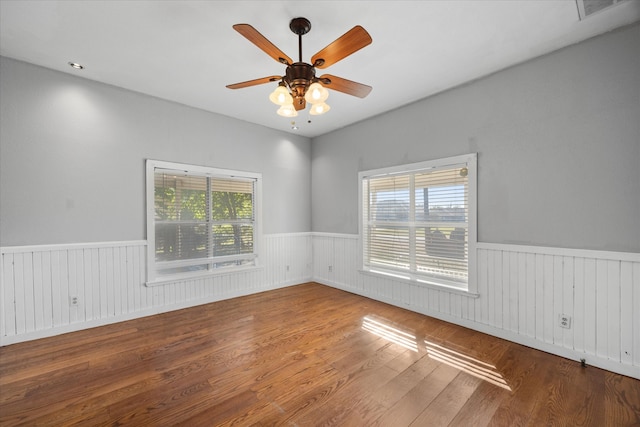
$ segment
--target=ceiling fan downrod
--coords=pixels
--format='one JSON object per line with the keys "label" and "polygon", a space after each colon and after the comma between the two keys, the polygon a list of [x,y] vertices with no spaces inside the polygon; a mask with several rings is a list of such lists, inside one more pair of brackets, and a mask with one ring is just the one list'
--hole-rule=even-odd
{"label": "ceiling fan downrod", "polygon": [[291,20],[289,27],[293,33],[298,35],[299,47],[299,62],[303,62],[302,57],[302,35],[306,34],[310,31],[311,27],[310,21],[308,19],[301,17],[295,18]]}
{"label": "ceiling fan downrod", "polygon": [[305,101],[304,97],[310,84],[315,81],[315,68],[311,65],[303,62],[302,51],[302,36],[306,34],[310,31],[311,27],[310,21],[302,17],[292,19],[289,26],[292,32],[298,35],[298,45],[299,61],[288,66],[283,80],[290,89],[294,102],[295,109],[298,110],[305,108]]}

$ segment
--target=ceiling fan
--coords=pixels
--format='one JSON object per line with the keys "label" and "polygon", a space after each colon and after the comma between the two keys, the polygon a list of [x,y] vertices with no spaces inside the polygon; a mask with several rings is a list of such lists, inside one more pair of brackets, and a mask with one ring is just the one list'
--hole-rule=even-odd
{"label": "ceiling fan", "polygon": [[298,45],[299,61],[295,62],[249,24],[235,24],[233,28],[275,60],[287,66],[284,76],[270,76],[248,81],[227,85],[231,89],[238,89],[273,82],[279,81],[278,87],[270,96],[270,100],[280,106],[278,114],[287,117],[297,116],[297,111],[305,109],[307,101],[313,105],[309,113],[315,115],[322,114],[329,110],[329,106],[324,102],[328,95],[326,88],[362,98],[366,97],[373,87],[328,74],[324,74],[316,78],[316,68],[324,69],[372,43],[372,39],[366,30],[360,26],[356,26],[311,57],[311,63],[305,63],[302,59],[302,36],[310,31],[311,25],[308,19],[300,17],[291,20],[289,27],[293,33],[298,35]]}

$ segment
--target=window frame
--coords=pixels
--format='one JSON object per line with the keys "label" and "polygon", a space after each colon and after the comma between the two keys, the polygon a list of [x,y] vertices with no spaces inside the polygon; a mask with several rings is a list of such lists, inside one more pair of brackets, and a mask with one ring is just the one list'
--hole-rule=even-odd
{"label": "window frame", "polygon": [[[360,272],[378,277],[385,277],[393,280],[460,294],[473,297],[478,297],[477,290],[477,174],[477,153],[462,155],[370,170],[358,172],[358,218],[359,232],[358,236],[359,252],[358,250]],[[418,173],[422,171],[459,166],[465,163],[468,170],[468,214],[467,237],[467,287],[453,286],[445,280],[439,280],[435,277],[427,279],[423,276],[412,275],[409,271],[405,274],[386,271],[382,268],[378,269],[368,267],[365,263],[365,236],[364,203],[364,182],[370,178],[387,175],[404,175]],[[415,252],[415,241],[409,251]]]}
{"label": "window frame", "polygon": [[[261,194],[262,196],[262,174],[258,173],[225,169],[157,160],[146,159],[146,205],[147,277],[146,286],[151,286],[197,278],[245,271],[261,267],[259,262],[261,249],[262,233]],[[155,253],[156,249],[155,190],[155,174],[158,169],[214,178],[249,180],[254,181],[253,208],[253,265],[233,267],[216,268],[193,272],[162,275],[157,274],[157,265]],[[231,260],[235,256],[219,257],[220,262]],[[210,221],[211,225],[216,221]]]}

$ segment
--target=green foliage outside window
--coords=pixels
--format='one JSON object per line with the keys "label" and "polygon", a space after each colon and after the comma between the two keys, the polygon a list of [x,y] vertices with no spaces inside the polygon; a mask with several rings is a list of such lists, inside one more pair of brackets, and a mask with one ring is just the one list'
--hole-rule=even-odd
{"label": "green foliage outside window", "polygon": [[[234,189],[233,184],[206,177],[192,176],[180,177],[164,174],[156,174],[155,194],[156,244],[156,261],[165,261],[198,258],[208,258],[228,255],[251,254],[253,250],[253,226],[254,212],[252,183],[243,182],[234,185],[242,187],[242,191],[216,191],[216,185]],[[207,201],[207,188],[213,188]]]}

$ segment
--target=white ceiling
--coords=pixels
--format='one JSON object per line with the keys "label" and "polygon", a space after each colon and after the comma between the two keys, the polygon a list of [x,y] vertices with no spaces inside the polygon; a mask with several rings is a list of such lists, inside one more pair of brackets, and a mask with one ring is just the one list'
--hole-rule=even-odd
{"label": "white ceiling", "polygon": [[[276,129],[312,137],[338,129],[588,38],[640,20],[640,0],[627,0],[579,21],[576,0],[308,1],[60,1],[0,0],[0,54],[71,74],[155,96]],[[307,122],[310,117],[306,111],[295,119],[299,127],[296,132],[291,129],[291,120],[276,115],[276,106],[270,103],[267,96],[277,85],[273,83],[236,90],[227,89],[225,85],[284,73],[285,66],[276,62],[231,28],[236,23],[249,23],[294,60],[298,60],[298,37],[289,30],[289,20],[301,16],[311,20],[312,29],[303,39],[303,61],[309,62],[312,55],[356,25],[362,25],[372,36],[372,44],[318,73],[328,73],[372,86],[371,94],[363,99],[332,91],[328,100],[332,111]],[[70,60],[86,66],[81,72],[68,66]]]}

